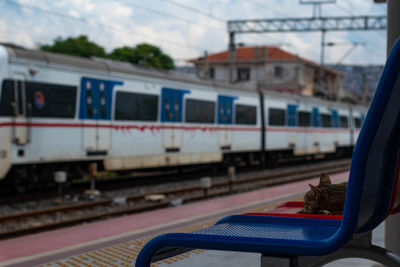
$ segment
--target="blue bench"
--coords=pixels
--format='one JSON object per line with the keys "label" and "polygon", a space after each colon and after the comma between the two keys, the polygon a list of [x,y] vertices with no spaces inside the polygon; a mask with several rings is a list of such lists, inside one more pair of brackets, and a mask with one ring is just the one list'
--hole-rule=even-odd
{"label": "blue bench", "polygon": [[371,233],[386,217],[400,209],[399,177],[400,123],[400,41],[397,41],[392,50],[386,64],[357,142],[353,155],[350,172],[344,212],[342,220],[335,220],[246,215],[234,215],[223,218],[213,226],[192,233],[167,233],[154,238],[145,245],[138,256],[136,263],[137,267],[149,267],[153,257],[159,250],[169,247],[249,252],[256,252],[261,253],[261,266],[269,266],[275,264],[279,266],[319,266],[331,261],[347,257],[355,257],[366,258],[376,261],[388,266],[400,266],[400,258],[384,249],[371,245]]}

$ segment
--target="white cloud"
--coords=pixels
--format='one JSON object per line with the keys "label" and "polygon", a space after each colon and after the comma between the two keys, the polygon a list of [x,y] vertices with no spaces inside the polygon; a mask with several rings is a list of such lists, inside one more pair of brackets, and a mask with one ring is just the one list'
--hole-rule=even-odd
{"label": "white cloud", "polygon": [[[220,20],[238,19],[311,16],[312,12],[312,6],[299,5],[297,0],[223,0],[219,1],[209,0],[180,0],[179,3],[190,8],[178,6],[164,0],[149,0],[145,2],[137,0],[117,0],[113,1],[99,0],[66,0],[50,1],[18,0],[20,8],[8,2],[0,2],[0,37],[1,41],[13,42],[24,46],[33,47],[37,44],[49,43],[58,36],[66,37],[84,34],[88,35],[90,39],[105,47],[107,51],[126,45],[133,46],[142,42],[147,42],[158,46],[175,58],[192,58],[201,55],[206,51],[213,52],[227,49],[228,43],[228,35],[225,22]],[[277,33],[275,34],[244,34],[236,36],[236,41],[251,44],[281,44],[285,49],[304,57],[319,62],[320,40],[320,33]],[[365,41],[369,46],[360,46],[347,56],[345,62],[351,62],[384,63],[384,53],[385,39],[382,33],[366,32],[355,33],[327,33],[327,40],[338,42]],[[385,5],[376,5],[372,1],[358,0],[337,0],[337,5],[323,5],[323,14],[333,16],[372,14],[385,14]],[[329,63],[335,63],[348,48],[336,46],[326,49],[325,61]],[[48,11],[43,12],[31,8],[31,5]],[[193,12],[191,8],[202,12]]]}

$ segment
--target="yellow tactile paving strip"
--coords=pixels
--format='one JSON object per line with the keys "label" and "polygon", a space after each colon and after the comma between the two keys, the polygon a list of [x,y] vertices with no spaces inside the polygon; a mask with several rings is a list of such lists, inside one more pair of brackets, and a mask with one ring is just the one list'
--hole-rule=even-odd
{"label": "yellow tactile paving strip", "polygon": [[[40,265],[37,267],[101,267],[134,266],[135,260],[141,249],[147,242],[156,235],[151,235],[139,239],[124,243],[122,243],[108,247],[76,255],[49,263]],[[151,267],[159,267],[160,264],[170,264],[188,257],[192,254],[200,254],[203,250],[196,249],[152,264]],[[217,220],[206,221],[208,222],[188,226],[170,231],[168,232],[192,232],[213,225]],[[255,209],[248,210],[247,212],[261,212],[269,210],[277,206],[280,203],[275,203]],[[295,200],[299,200],[302,198],[297,198]]]}

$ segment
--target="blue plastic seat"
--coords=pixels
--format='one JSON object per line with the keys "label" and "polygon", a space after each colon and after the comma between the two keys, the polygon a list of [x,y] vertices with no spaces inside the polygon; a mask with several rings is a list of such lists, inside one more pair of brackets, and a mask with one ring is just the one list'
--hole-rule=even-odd
{"label": "blue plastic seat", "polygon": [[393,207],[392,203],[399,195],[396,183],[399,175],[396,175],[396,167],[399,159],[400,141],[400,43],[398,40],[393,48],[387,61],[353,153],[344,212],[342,220],[327,220],[299,218],[241,215],[227,216],[211,227],[190,233],[171,233],[160,235],[146,244],[138,256],[136,263],[137,267],[149,267],[153,256],[158,250],[167,247],[180,247],[249,252],[257,252],[275,257],[310,256],[325,255],[340,250],[350,241],[355,233],[361,233],[370,232],[389,215]]}

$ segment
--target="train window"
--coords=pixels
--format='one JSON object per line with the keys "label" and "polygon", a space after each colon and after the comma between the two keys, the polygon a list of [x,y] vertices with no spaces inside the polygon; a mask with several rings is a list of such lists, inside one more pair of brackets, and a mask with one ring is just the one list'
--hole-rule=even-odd
{"label": "train window", "polygon": [[239,104],[235,106],[235,123],[238,124],[255,125],[257,117],[256,114],[257,109],[256,106],[243,105],[239,105]]}
{"label": "train window", "polygon": [[77,88],[73,86],[68,86],[53,84],[42,83],[32,82],[26,82],[26,102],[31,104],[31,108],[27,110],[28,116],[37,117],[67,118],[72,118],[75,116]]}
{"label": "train window", "polygon": [[364,123],[365,119],[365,114],[361,113],[361,125]]}
{"label": "train window", "polygon": [[359,118],[354,118],[355,126],[357,128],[361,128],[361,119]]}
{"label": "train window", "polygon": [[158,112],[158,96],[154,95],[134,93],[124,92],[119,91],[116,95],[115,120],[125,120],[148,121],[156,121]]}
{"label": "train window", "polygon": [[180,119],[180,106],[178,102],[178,99],[176,98],[174,98],[174,112],[175,116],[174,119],[175,121],[179,121]]}
{"label": "train window", "polygon": [[167,120],[171,119],[173,116],[173,112],[170,111],[170,107],[169,100],[170,99],[166,98],[164,100],[164,107],[165,115]]}
{"label": "train window", "polygon": [[340,119],[340,124],[342,128],[348,128],[348,117],[346,116],[341,116],[339,117]]}
{"label": "train window", "polygon": [[285,124],[285,110],[281,109],[271,108],[269,108],[269,125],[272,126],[284,126]]}
{"label": "train window", "polygon": [[323,127],[332,127],[332,120],[331,115],[325,114],[321,114],[322,126]]}
{"label": "train window", "polygon": [[311,125],[311,114],[310,112],[300,111],[299,110],[298,115],[299,123],[297,124],[301,127],[310,127]]}
{"label": "train window", "polygon": [[192,123],[214,123],[215,121],[215,103],[211,101],[196,100],[192,99],[188,99],[187,98],[186,103],[185,122]]}
{"label": "train window", "polygon": [[14,109],[12,105],[13,99],[14,99],[13,82],[12,80],[4,80],[2,85],[2,89],[0,99],[0,116],[13,116],[14,114]]}

